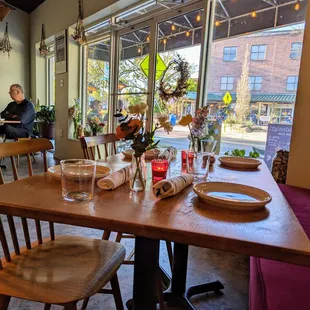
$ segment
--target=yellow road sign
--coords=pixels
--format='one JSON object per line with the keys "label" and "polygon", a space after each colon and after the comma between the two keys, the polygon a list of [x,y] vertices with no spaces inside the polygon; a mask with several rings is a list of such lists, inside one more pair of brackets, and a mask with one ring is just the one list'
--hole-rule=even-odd
{"label": "yellow road sign", "polygon": [[228,92],[226,92],[226,93],[223,98],[222,98],[224,103],[226,104],[230,104],[232,100],[232,97],[230,93]]}
{"label": "yellow road sign", "polygon": [[[158,80],[162,75],[165,70],[166,70],[167,66],[162,59],[159,54],[157,54],[156,65],[156,80]],[[141,61],[140,66],[141,70],[142,70],[146,77],[148,77],[149,71],[149,55],[148,55]]]}

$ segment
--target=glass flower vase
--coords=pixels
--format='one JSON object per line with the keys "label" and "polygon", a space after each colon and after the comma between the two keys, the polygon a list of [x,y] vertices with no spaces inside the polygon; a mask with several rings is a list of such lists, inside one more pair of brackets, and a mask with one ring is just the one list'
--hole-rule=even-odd
{"label": "glass flower vase", "polygon": [[140,192],[145,190],[146,184],[146,178],[147,172],[145,160],[145,154],[140,155],[142,156],[137,157],[133,154],[132,156],[132,160],[130,168],[130,189],[135,192]]}
{"label": "glass flower vase", "polygon": [[195,153],[195,154],[199,152],[200,150],[200,142],[199,138],[192,138],[194,139],[190,139],[189,150],[190,151]]}

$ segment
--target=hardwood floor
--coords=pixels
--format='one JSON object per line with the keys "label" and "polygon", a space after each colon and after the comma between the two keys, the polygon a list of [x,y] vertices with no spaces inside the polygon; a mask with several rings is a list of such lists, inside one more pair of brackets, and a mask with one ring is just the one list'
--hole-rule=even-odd
{"label": "hardwood floor", "polygon": [[[192,299],[198,310],[210,309],[221,310],[243,310],[248,309],[249,258],[245,256],[195,247],[190,247],[189,259],[188,278],[187,282],[188,286],[216,280],[221,281],[225,287],[222,295],[209,294],[197,296]],[[127,265],[123,265],[118,272],[123,301],[125,302],[132,297],[133,266]],[[55,227],[56,234],[63,235],[70,235],[83,236],[95,238],[101,238],[103,232],[99,230],[70,226],[66,225],[56,224]],[[113,296],[98,294],[90,299],[87,309],[92,310],[115,310]],[[13,298],[10,303],[9,310],[39,310],[45,308],[42,304],[19,300]],[[163,241],[161,245],[160,262],[161,266],[170,274],[169,262],[165,244]],[[9,182],[13,180],[10,159],[5,159],[4,162],[7,166],[3,171],[5,182]],[[25,156],[21,156],[18,170],[20,177],[27,177],[27,160]],[[42,173],[43,170],[42,157],[39,153],[35,155],[36,163],[33,163],[34,173]],[[122,242],[126,248],[127,253],[130,253],[134,245],[132,239],[124,239]],[[48,153],[48,162],[49,166],[58,163],[53,158],[53,154]],[[43,233],[48,234],[48,229],[47,225],[43,225]],[[62,309],[62,307],[56,306],[51,306],[52,310]],[[112,234],[110,240],[114,240],[117,234]],[[30,228],[34,228],[36,226],[30,221]],[[22,232],[20,231],[19,239],[22,240]],[[33,234],[35,234],[34,229],[30,229]],[[77,309],[81,309],[81,304],[79,304]],[[175,308],[166,308],[168,309],[179,310]],[[9,230],[6,224],[5,229]]]}

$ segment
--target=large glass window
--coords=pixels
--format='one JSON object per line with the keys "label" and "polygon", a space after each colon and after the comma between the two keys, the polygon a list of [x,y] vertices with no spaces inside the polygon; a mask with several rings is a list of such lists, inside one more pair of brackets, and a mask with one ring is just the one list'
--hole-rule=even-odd
{"label": "large glass window", "polygon": [[302,42],[293,42],[291,46],[290,55],[290,59],[300,59],[301,55],[302,47]]}
{"label": "large glass window", "polygon": [[266,57],[266,45],[252,45],[251,48],[251,60],[255,60],[253,61],[260,60],[264,60]]}
{"label": "large glass window", "polygon": [[104,124],[103,132],[106,133],[108,126],[109,91],[110,81],[109,77],[110,75],[110,37],[107,38],[92,44],[87,47],[86,60],[87,76],[86,81],[86,95],[84,99],[85,100],[83,109],[85,118],[85,126],[87,131],[91,131],[91,124],[95,122]]}
{"label": "large glass window", "polygon": [[226,61],[236,61],[237,57],[237,47],[224,47],[223,52],[223,60]]}
{"label": "large glass window", "polygon": [[55,56],[50,56],[52,57],[48,57],[46,61],[47,61],[47,105],[51,106],[54,105],[55,105]]}
{"label": "large glass window", "polygon": [[286,90],[289,91],[295,91],[297,90],[298,82],[298,76],[289,76],[287,77]]}
{"label": "large glass window", "polygon": [[263,80],[262,76],[251,76],[250,79],[250,90],[253,91],[257,91],[261,90],[262,86],[262,80]]}
{"label": "large glass window", "polygon": [[223,90],[230,91],[234,89],[234,77],[232,76],[224,76],[222,77],[221,78],[220,85],[220,89]]}

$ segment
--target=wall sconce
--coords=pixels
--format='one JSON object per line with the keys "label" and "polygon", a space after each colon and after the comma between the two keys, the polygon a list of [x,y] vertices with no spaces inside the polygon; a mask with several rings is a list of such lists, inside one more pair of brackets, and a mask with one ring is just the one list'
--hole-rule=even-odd
{"label": "wall sconce", "polygon": [[16,9],[12,6],[8,4],[3,0],[0,0],[0,22],[2,22],[7,15],[8,15],[11,10],[15,10]]}
{"label": "wall sconce", "polygon": [[10,43],[8,32],[8,23],[6,23],[6,26],[4,35],[1,41],[0,42],[0,51],[2,51],[4,53],[8,53],[9,58],[10,56],[10,52],[12,49],[12,47]]}

